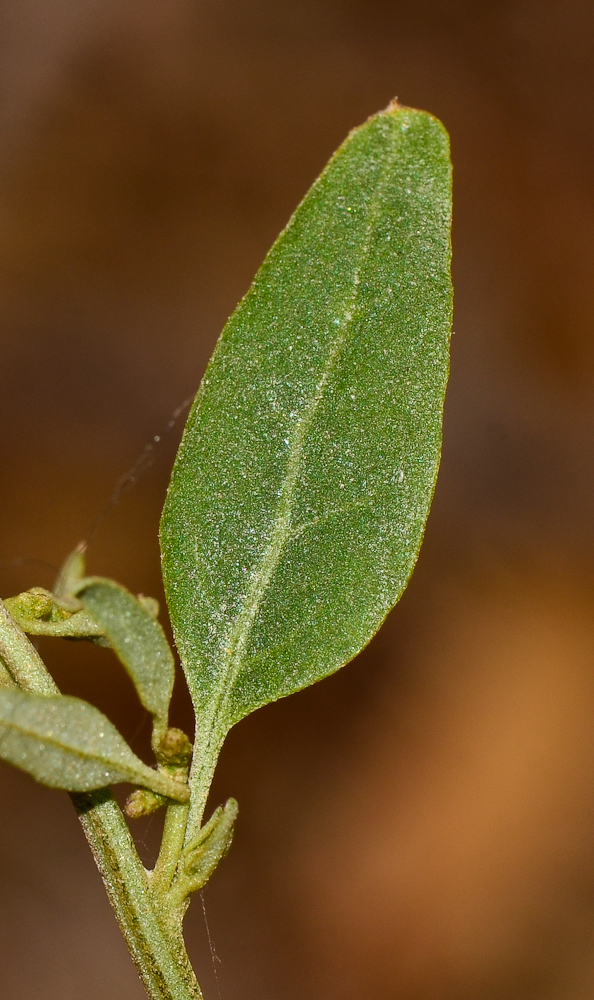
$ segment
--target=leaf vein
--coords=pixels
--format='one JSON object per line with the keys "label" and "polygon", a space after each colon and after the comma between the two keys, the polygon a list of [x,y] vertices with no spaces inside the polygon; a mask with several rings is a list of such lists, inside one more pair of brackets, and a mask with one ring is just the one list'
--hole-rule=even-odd
{"label": "leaf vein", "polygon": [[386,163],[374,195],[370,200],[368,221],[361,247],[360,259],[353,275],[353,290],[343,316],[343,321],[331,346],[327,360],[315,390],[299,421],[295,425],[289,444],[287,467],[274,526],[269,543],[252,573],[243,604],[230,628],[223,646],[228,666],[221,671],[221,681],[213,698],[209,741],[218,741],[223,734],[226,721],[225,712],[242,665],[250,633],[274,572],[280,562],[284,549],[293,536],[291,518],[299,473],[303,459],[305,442],[328,382],[347,340],[347,335],[354,318],[362,273],[369,254],[372,236],[381,204],[381,194],[390,170],[390,164]]}

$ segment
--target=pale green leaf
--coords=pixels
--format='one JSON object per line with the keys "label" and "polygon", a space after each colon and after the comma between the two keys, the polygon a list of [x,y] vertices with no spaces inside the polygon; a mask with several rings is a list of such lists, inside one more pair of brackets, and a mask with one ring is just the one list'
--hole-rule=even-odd
{"label": "pale green leaf", "polygon": [[235,799],[228,799],[224,806],[218,806],[210,819],[200,830],[198,834],[185,848],[182,856],[181,867],[188,880],[189,891],[196,891],[206,884],[221,860],[229,851],[233,838],[234,826],[238,812],[238,805]]}
{"label": "pale green leaf", "polygon": [[162,520],[161,539],[166,593],[177,643],[198,716],[199,738],[215,752],[229,726],[257,707],[305,686],[340,668],[369,641],[405,588],[418,554],[437,475],[451,323],[450,244],[451,179],[447,136],[441,124],[429,115],[394,105],[352,132],[317,181],[270,252],[249,291],[225,327],[189,417],[172,476]]}
{"label": "pale green leaf", "polygon": [[163,726],[166,722],[174,683],[175,667],[173,655],[163,629],[152,613],[153,607],[138,599],[123,587],[111,580],[95,577],[82,579],[73,589],[73,593],[85,610],[98,624],[133,681],[143,705]]}
{"label": "pale green leaf", "polygon": [[187,801],[188,788],[165,774],[151,769],[135,755],[109,720],[94,707],[79,699],[66,696],[40,696],[16,690],[0,689],[0,758],[26,771],[39,781],[50,786],[78,792],[89,791],[119,782],[131,782],[180,801]]}

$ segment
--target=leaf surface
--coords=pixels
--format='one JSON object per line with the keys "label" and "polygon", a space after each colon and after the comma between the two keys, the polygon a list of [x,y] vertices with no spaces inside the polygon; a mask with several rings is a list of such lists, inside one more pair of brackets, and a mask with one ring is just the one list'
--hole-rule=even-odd
{"label": "leaf surface", "polygon": [[108,579],[96,577],[84,578],[74,589],[73,593],[93,619],[98,624],[132,679],[143,706],[165,725],[174,682],[175,668],[173,655],[163,629],[144,604],[122,586]]}
{"label": "leaf surface", "polygon": [[94,790],[113,783],[130,782],[182,801],[188,798],[187,787],[145,765],[133,752],[109,720],[94,707],[79,699],[66,696],[45,697],[3,688],[0,692],[0,758],[26,771],[39,781],[50,786],[78,792]]}
{"label": "leaf surface", "polygon": [[447,136],[440,123],[425,113],[392,106],[351,133],[308,194],[269,253],[252,286],[223,330],[189,417],[172,475],[160,529],[166,594],[177,643],[202,730],[214,749],[231,725],[256,708],[314,682],[345,664],[369,641],[403,591],[417,557],[437,475],[451,323],[450,240],[451,180]]}
{"label": "leaf surface", "polygon": [[11,688],[16,688],[17,686],[15,681],[7,665],[2,657],[0,655],[0,686]]}

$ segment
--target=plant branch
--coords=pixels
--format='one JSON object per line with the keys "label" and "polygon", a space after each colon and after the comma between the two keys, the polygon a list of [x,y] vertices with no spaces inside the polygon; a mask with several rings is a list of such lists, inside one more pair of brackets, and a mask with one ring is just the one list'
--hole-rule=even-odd
{"label": "plant branch", "polygon": [[181,932],[181,922],[164,924],[157,911],[159,900],[153,898],[149,882],[149,876],[139,859],[128,828],[117,804],[108,789],[86,795],[73,795],[72,798],[96,862],[104,881],[108,896],[129,949],[151,1000],[204,1000],[187,956]]}
{"label": "plant branch", "polygon": [[159,855],[154,870],[149,875],[151,889],[162,896],[168,892],[175,875],[184,844],[189,808],[187,804],[171,803],[167,808],[161,845]]}
{"label": "plant branch", "polygon": [[[121,810],[108,788],[93,793],[71,795],[121,929],[145,987],[152,1000],[204,1000],[186,953],[181,930],[181,911],[177,922],[169,912],[167,926],[160,919],[158,905],[150,889],[148,874],[140,860]],[[0,600],[0,659],[21,689],[46,696],[59,694],[59,690],[36,650]]]}
{"label": "plant branch", "polygon": [[10,615],[3,601],[0,600],[0,656],[18,686],[23,690],[40,695],[55,695],[60,693],[58,688],[37,651],[21,629]]}

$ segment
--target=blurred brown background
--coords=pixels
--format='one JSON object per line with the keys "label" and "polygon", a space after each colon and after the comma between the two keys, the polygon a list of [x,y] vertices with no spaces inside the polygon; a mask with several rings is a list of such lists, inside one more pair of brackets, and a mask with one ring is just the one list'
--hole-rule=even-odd
{"label": "blurred brown background", "polygon": [[[218,332],[289,214],[347,131],[394,97],[437,114],[451,131],[455,169],[455,268],[457,311],[442,472],[422,554],[410,588],[378,637],[355,663],[315,688],[257,713],[234,730],[222,757],[213,804],[233,793],[242,806],[234,849],[203,895],[217,960],[212,960],[199,899],[188,914],[188,943],[209,1000],[585,1000],[594,994],[594,340],[594,5],[576,0],[5,0],[0,9],[0,343],[1,595],[52,582],[54,569],[105,508],[115,483],[196,387]],[[0,841],[0,996],[13,1000],[140,1000],[143,996],[68,799],[3,766]],[[158,518],[181,423],[155,448],[153,465],[99,524],[90,546],[90,568],[146,593],[159,594]],[[40,644],[63,689],[97,702],[144,752],[149,732],[129,684],[107,652],[55,642]],[[145,858],[154,857],[159,818],[137,827]],[[181,683],[176,698],[176,722],[190,726]]]}

